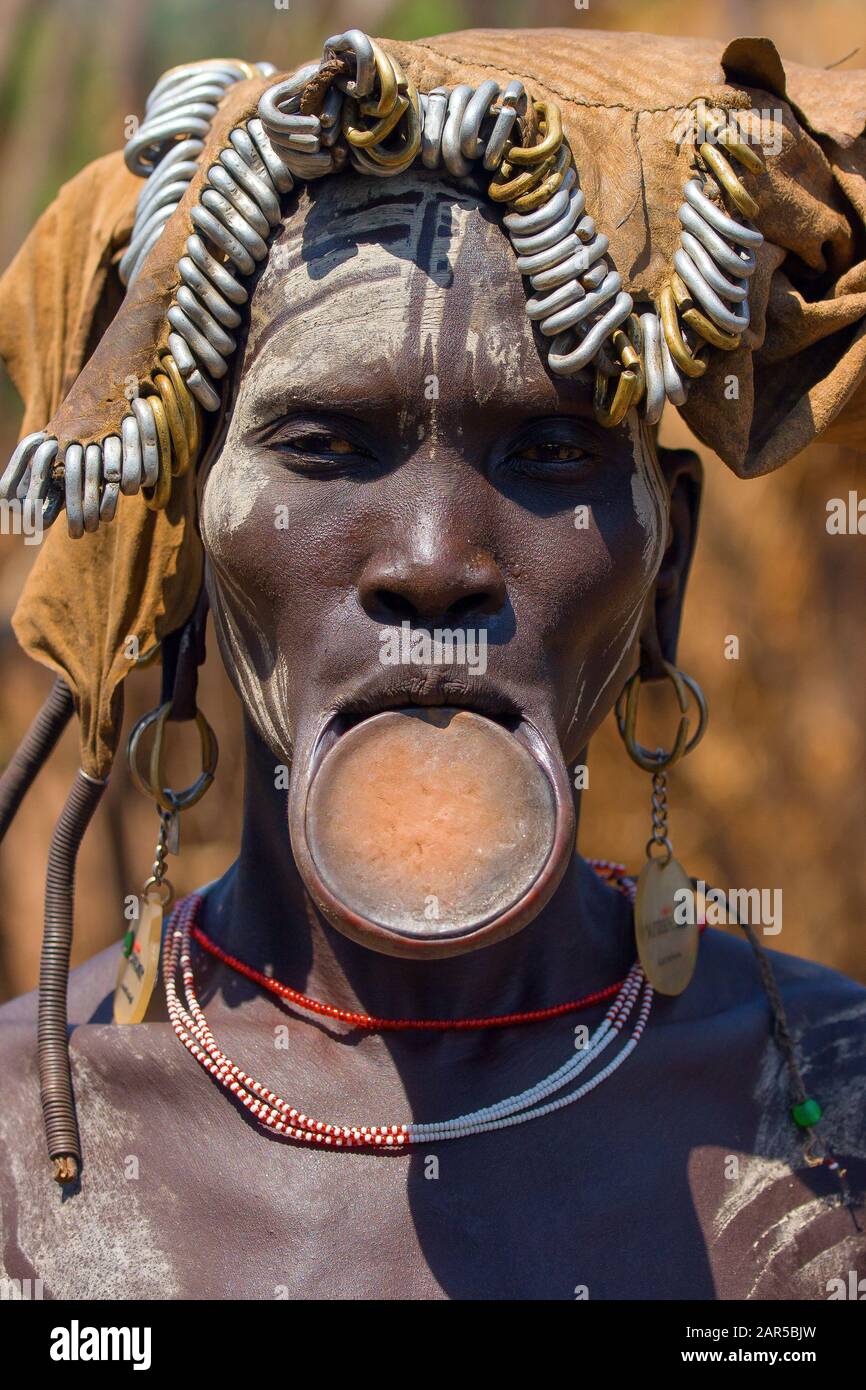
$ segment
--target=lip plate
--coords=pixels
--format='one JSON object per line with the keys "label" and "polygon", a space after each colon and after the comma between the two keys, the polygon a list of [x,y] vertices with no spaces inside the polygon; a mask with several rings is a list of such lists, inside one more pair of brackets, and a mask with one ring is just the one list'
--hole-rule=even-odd
{"label": "lip plate", "polygon": [[[471,926],[433,935],[416,934],[384,925],[348,906],[325,881],[314,858],[307,835],[307,815],[310,792],[323,761],[347,728],[359,726],[345,715],[335,714],[327,721],[315,743],[305,771],[293,776],[289,812],[289,828],[295,860],[316,906],[336,930],[361,945],[387,955],[417,959],[443,958],[473,951],[514,934],[534,918],[554,894],[574,851],[575,829],[573,803],[565,766],[536,728],[524,716],[512,732],[542,770],[550,786],[554,808],[554,828],[549,855],[540,870],[508,908]],[[393,710],[381,710],[360,722],[365,723]],[[455,705],[446,707],[455,711],[463,708]]]}

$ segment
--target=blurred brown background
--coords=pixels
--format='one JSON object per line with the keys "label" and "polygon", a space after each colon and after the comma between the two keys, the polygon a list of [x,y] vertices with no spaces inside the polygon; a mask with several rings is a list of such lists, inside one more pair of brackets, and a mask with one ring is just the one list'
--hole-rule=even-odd
{"label": "blurred brown background", "polygon": [[[671,832],[679,858],[696,874],[719,886],[782,888],[785,928],[769,945],[824,962],[866,981],[866,899],[864,738],[866,537],[827,535],[826,500],[866,487],[856,454],[817,445],[775,476],[740,483],[705,449],[706,505],[680,650],[680,665],[700,682],[710,702],[711,727],[700,748],[670,778]],[[89,160],[123,144],[125,116],[142,112],[146,93],[166,67],[204,57],[232,55],[289,66],[318,55],[324,37],[352,25],[399,39],[459,28],[557,25],[713,36],[770,35],[785,58],[818,66],[865,67],[863,1],[746,0],[591,0],[585,10],[566,0],[405,0],[342,0],[338,3],[204,0],[0,0],[0,265],[4,267],[59,185]],[[75,731],[70,729],[21,811],[0,852],[0,999],[33,988],[37,976],[45,863],[49,838],[77,764]],[[122,935],[122,895],[138,890],[152,860],[157,825],[154,811],[131,785],[123,758],[79,859],[75,964]],[[182,853],[169,870],[181,892],[207,882],[230,865],[238,845],[242,772],[238,707],[212,642],[200,700],[220,738],[221,760],[215,787],[183,821]],[[628,761],[610,720],[592,750],[580,848],[639,867],[649,827],[649,779]],[[0,539],[0,766],[4,765],[50,687],[51,677],[18,652],[8,620],[35,550],[13,537]],[[158,700],[158,671],[145,671],[127,683],[127,726]],[[0,457],[6,458],[16,439],[20,409],[10,384],[0,381]],[[689,434],[672,411],[661,426],[663,443],[687,445]],[[177,779],[190,769],[194,750],[178,748]],[[739,637],[739,660],[724,658],[727,636]],[[658,732],[669,733],[674,711],[661,703],[667,717]]]}

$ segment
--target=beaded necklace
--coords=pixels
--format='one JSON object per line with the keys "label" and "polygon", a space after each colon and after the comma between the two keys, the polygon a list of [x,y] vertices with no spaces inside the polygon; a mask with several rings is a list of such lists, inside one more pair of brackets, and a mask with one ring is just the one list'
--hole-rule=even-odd
{"label": "beaded necklace", "polygon": [[[442,1121],[368,1125],[334,1123],[312,1118],[246,1073],[223,1052],[216,1041],[196,996],[192,959],[192,941],[197,915],[203,899],[195,893],[178,905],[169,924],[164,947],[164,974],[167,1008],[173,1031],[190,1053],[226,1092],[234,1096],[265,1128],[299,1142],[342,1148],[385,1148],[399,1151],[413,1144],[454,1139],[514,1126],[540,1117],[578,1101],[614,1074],[639,1043],[650,1014],[653,992],[638,962],[632,966],[604,1017],[583,1048],[574,1051],[553,1073],[516,1095],[477,1110]],[[597,872],[633,899],[634,887],[619,866],[606,864],[593,865]],[[526,1018],[520,1015],[468,1021],[476,1027]],[[321,1012],[331,1012],[331,1008],[300,994],[295,1001]],[[366,1024],[412,1024],[411,1020],[373,1020],[365,1015],[349,1016],[349,1020],[370,1019]],[[615,1043],[620,1044],[606,1065],[595,1069],[603,1051]],[[552,1006],[560,1012],[598,1000],[591,996],[566,1006]],[[592,1068],[592,1073],[575,1088],[571,1084]],[[183,1002],[177,991],[178,972],[182,984]],[[632,1031],[623,1039],[625,1029],[630,1022]]]}

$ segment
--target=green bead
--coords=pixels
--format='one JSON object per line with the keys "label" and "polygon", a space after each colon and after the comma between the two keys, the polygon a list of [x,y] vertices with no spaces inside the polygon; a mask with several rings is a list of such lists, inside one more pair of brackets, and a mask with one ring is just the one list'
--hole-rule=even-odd
{"label": "green bead", "polygon": [[123,947],[122,947],[124,956],[128,958],[132,951],[135,938],[135,932],[133,928],[130,928],[126,933],[123,942]]}
{"label": "green bead", "polygon": [[817,1101],[811,1098],[805,1100],[793,1106],[791,1112],[794,1120],[799,1127],[806,1128],[813,1126],[820,1120],[822,1113],[821,1107]]}

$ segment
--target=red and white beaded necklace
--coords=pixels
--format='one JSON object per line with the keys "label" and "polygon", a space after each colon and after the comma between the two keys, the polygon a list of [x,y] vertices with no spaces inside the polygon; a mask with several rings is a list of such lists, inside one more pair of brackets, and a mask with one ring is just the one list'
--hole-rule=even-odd
{"label": "red and white beaded necklace", "polygon": [[[553,1008],[486,1019],[456,1020],[388,1020],[333,1008],[265,977],[214,946],[195,923],[203,897],[193,894],[178,905],[169,923],[164,946],[164,975],[168,1015],[176,1036],[220,1086],[242,1103],[264,1128],[298,1142],[343,1148],[405,1149],[414,1144],[453,1139],[513,1126],[540,1117],[578,1101],[614,1073],[639,1043],[649,1016],[654,993],[637,962],[620,985]],[[573,1052],[558,1070],[523,1092],[473,1112],[442,1121],[371,1125],[341,1124],[314,1119],[247,1074],[222,1051],[214,1037],[196,996],[191,952],[193,937],[213,954],[258,983],[306,1009],[370,1029],[507,1026],[551,1017],[596,1003],[616,992],[614,1001],[584,1047]],[[592,867],[633,900],[634,886],[620,866],[601,862]],[[620,1045],[606,1065],[597,1068],[600,1055],[614,1042]],[[181,978],[184,1002],[178,997],[177,975]],[[575,1087],[573,1083],[592,1068],[591,1075]],[[623,1033],[630,1020],[632,1025],[628,1037]]]}

